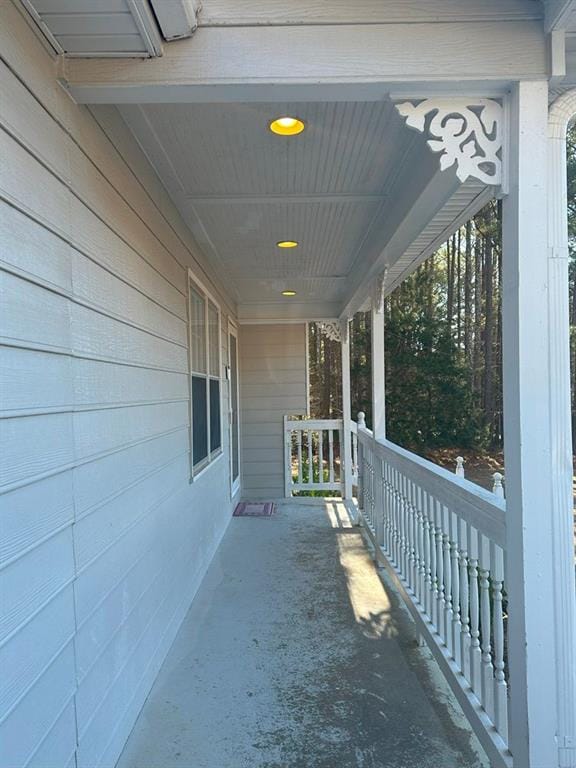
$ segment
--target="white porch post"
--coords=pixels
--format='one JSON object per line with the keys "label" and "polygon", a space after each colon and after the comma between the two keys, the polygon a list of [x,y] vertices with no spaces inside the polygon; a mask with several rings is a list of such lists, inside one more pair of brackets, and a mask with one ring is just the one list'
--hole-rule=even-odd
{"label": "white porch post", "polygon": [[380,278],[377,293],[372,302],[371,315],[371,355],[372,377],[372,421],[374,440],[384,440],[386,436],[385,389],[385,326],[384,303],[385,274]]}
{"label": "white porch post", "polygon": [[548,300],[550,345],[549,354],[551,394],[550,401],[551,474],[552,492],[550,512],[553,530],[553,544],[555,619],[559,767],[564,768],[576,768],[576,600],[573,561],[572,443],[570,401],[568,243],[567,213],[566,132],[569,119],[576,115],[576,89],[559,97],[551,107],[549,119],[548,174],[548,266],[549,291]]}
{"label": "white porch post", "polygon": [[510,745],[515,765],[525,768],[540,768],[558,766],[558,749],[556,741],[557,704],[555,667],[556,659],[554,636],[554,574],[551,507],[553,493],[551,473],[549,344],[547,238],[545,212],[547,200],[547,135],[548,93],[547,82],[517,82],[510,97],[509,192],[503,203],[503,365],[505,455],[507,499],[507,582],[509,613],[510,725]]}
{"label": "white porch post", "polygon": [[348,319],[341,320],[341,351],[342,373],[342,397],[343,419],[343,433],[341,450],[343,455],[341,457],[341,470],[343,474],[342,493],[344,499],[352,499],[352,454],[351,431],[350,425],[351,419],[350,367],[350,344],[349,323]]}

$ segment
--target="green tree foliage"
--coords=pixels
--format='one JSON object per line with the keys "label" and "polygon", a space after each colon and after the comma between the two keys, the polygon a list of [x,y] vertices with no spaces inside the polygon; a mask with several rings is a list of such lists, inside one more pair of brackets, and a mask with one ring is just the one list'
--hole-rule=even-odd
{"label": "green tree foliage", "polygon": [[[501,281],[502,272],[501,207],[493,200],[456,233],[397,288],[386,300],[386,388],[387,434],[391,440],[419,452],[432,448],[501,448],[503,443]],[[310,324],[311,415],[320,418],[341,417],[340,344],[325,338],[316,324]],[[370,313],[357,313],[351,325],[351,380],[352,414],[363,409],[371,425]],[[576,442],[576,125],[568,133],[568,207],[570,262],[570,302],[573,434]]]}
{"label": "green tree foliage", "polygon": [[[436,259],[419,268],[393,295],[386,303],[387,433],[391,440],[416,450],[425,447],[443,447],[449,445],[471,446],[478,441],[481,429],[480,422],[469,385],[470,375],[462,350],[456,347],[445,319],[446,297],[440,295],[439,286],[443,283],[446,262]],[[430,299],[431,292],[433,299],[431,308]]]}

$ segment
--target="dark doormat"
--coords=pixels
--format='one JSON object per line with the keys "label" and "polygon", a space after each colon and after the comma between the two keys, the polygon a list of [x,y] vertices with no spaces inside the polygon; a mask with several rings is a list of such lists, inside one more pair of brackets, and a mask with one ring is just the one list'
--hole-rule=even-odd
{"label": "dark doormat", "polygon": [[270,517],[274,512],[275,508],[273,502],[239,502],[234,511],[233,516],[260,517]]}

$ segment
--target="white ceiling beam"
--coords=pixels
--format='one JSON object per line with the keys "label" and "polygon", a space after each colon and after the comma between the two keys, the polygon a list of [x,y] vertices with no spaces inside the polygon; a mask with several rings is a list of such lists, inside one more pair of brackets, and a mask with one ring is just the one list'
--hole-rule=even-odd
{"label": "white ceiling beam", "polygon": [[542,18],[542,5],[532,0],[436,0],[432,3],[428,0],[341,0],[332,0],[328,3],[305,0],[291,0],[285,3],[274,0],[204,0],[199,22],[201,26],[245,25],[366,24],[393,23],[409,22],[413,23],[467,21],[504,21],[538,19]]}
{"label": "white ceiling beam", "polygon": [[545,0],[545,28],[546,32],[550,32],[561,29],[565,29],[571,15],[576,12],[576,0]]}
{"label": "white ceiling beam", "polygon": [[197,19],[198,3],[194,0],[154,0],[150,0],[155,15],[164,38],[168,41],[189,37],[196,29],[198,25]]}
{"label": "white ceiling beam", "polygon": [[376,83],[382,92],[399,83],[448,83],[461,87],[466,83],[546,78],[549,67],[545,34],[540,21],[492,22],[431,24],[390,24],[335,26],[249,27],[199,28],[192,39],[175,42],[166,47],[164,56],[153,60],[66,60],[62,79],[78,102],[115,103],[190,101],[195,89],[203,88],[205,99],[211,87],[234,86],[236,100],[241,98],[245,88],[251,85],[279,86],[292,84],[320,86],[346,83],[354,85]]}

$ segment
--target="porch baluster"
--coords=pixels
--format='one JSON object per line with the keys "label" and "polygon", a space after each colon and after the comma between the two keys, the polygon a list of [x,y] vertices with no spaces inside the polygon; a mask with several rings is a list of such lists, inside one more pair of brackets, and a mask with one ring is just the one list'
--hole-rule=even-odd
{"label": "porch baluster", "polygon": [[408,582],[415,596],[417,591],[416,584],[417,564],[416,541],[416,510],[414,502],[414,483],[408,478],[406,479],[407,501],[408,525]]}
{"label": "porch baluster", "polygon": [[481,653],[482,663],[481,667],[482,677],[481,682],[483,707],[491,719],[494,720],[494,702],[493,698],[494,688],[494,668],[492,662],[491,635],[490,576],[490,542],[484,535],[480,535],[480,589]]}
{"label": "porch baluster", "polygon": [[481,698],[481,691],[480,674],[481,660],[479,622],[479,599],[478,576],[478,535],[476,530],[470,526],[469,530],[470,578],[469,582],[470,586],[470,620],[471,634],[470,663],[471,669],[470,680],[472,688],[480,700]]}
{"label": "porch baluster", "polygon": [[437,629],[443,641],[445,642],[445,596],[444,573],[443,542],[443,537],[441,521],[442,508],[440,502],[436,501],[434,513],[435,517],[435,532],[436,554],[437,590]]}
{"label": "porch baluster", "polygon": [[431,529],[429,515],[430,495],[423,490],[422,495],[423,519],[423,542],[424,554],[425,574],[424,578],[425,584],[424,588],[425,602],[425,612],[433,624],[432,596],[432,561],[430,541]]}
{"label": "porch baluster", "polygon": [[492,581],[493,595],[494,648],[494,665],[495,669],[494,684],[494,721],[497,729],[507,743],[508,737],[508,698],[507,683],[505,678],[504,647],[504,630],[503,599],[504,561],[503,550],[495,545],[494,550]]}
{"label": "porch baluster", "polygon": [[318,454],[318,462],[319,472],[318,479],[319,483],[324,483],[324,466],[323,451],[324,431],[319,429],[318,436],[318,445],[319,449]]}
{"label": "porch baluster", "polygon": [[401,568],[400,551],[401,553],[400,523],[400,502],[399,479],[399,472],[394,468],[392,468],[393,488],[393,495],[394,499],[393,510],[393,521],[394,547],[393,560],[395,565],[400,573]]}
{"label": "porch baluster", "polygon": [[471,645],[470,624],[468,555],[467,540],[468,542],[468,526],[465,520],[460,520],[459,532],[460,550],[460,616],[461,624],[460,647],[461,669],[465,678],[469,681],[471,680],[470,671],[470,649]]}
{"label": "porch baluster", "polygon": [[430,612],[432,623],[438,633],[440,631],[438,618],[439,590],[437,556],[435,515],[436,501],[433,496],[429,496],[428,510],[429,520],[429,536],[430,558],[431,589]]}
{"label": "porch baluster", "polygon": [[451,535],[450,540],[451,574],[452,600],[452,655],[458,666],[461,668],[461,651],[460,641],[462,625],[461,624],[460,591],[459,552],[458,519],[455,513],[450,512]]}
{"label": "porch baluster", "polygon": [[312,437],[312,430],[308,428],[307,433],[307,439],[308,461],[308,483],[314,483],[313,464],[313,460]]}
{"label": "porch baluster", "polygon": [[331,484],[334,483],[334,451],[333,438],[334,432],[332,428],[328,432],[329,456],[329,481]]}
{"label": "porch baluster", "polygon": [[298,471],[298,483],[302,485],[303,479],[302,451],[302,433],[299,429],[296,434],[297,434],[297,449]]}
{"label": "porch baluster", "polygon": [[448,509],[443,506],[442,509],[443,533],[442,538],[444,571],[444,595],[445,603],[444,628],[445,634],[444,639],[449,652],[453,656],[452,629],[453,614],[452,603],[451,554],[450,538],[448,533],[450,513]]}
{"label": "porch baluster", "polygon": [[425,549],[424,506],[424,500],[425,494],[422,488],[418,486],[417,491],[417,509],[418,531],[418,550],[419,554],[418,563],[418,571],[419,575],[418,582],[419,601],[424,610],[426,606],[426,573],[427,561]]}

